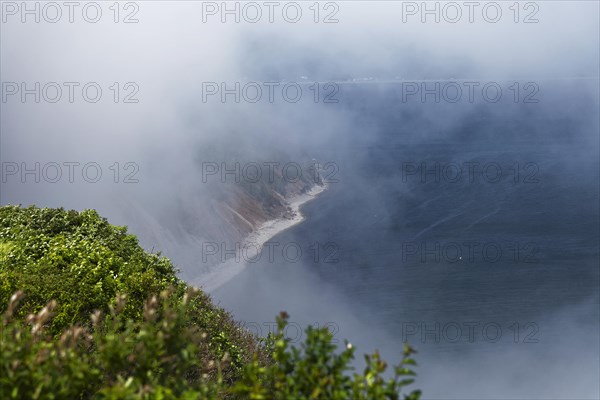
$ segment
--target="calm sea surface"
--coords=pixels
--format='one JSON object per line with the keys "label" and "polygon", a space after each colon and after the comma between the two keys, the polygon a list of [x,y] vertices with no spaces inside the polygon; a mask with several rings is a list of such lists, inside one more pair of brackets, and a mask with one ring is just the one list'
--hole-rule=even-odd
{"label": "calm sea surface", "polygon": [[[392,360],[406,340],[419,350],[421,386],[427,398],[594,398],[598,393],[599,208],[598,121],[597,98],[584,96],[584,89],[556,85],[536,105],[495,104],[451,105],[402,104],[392,90],[349,89],[346,107],[357,131],[344,133],[328,148],[320,150],[320,159],[336,163],[327,169],[331,189],[303,207],[307,220],[271,240],[279,245],[270,261],[266,255],[213,295],[240,319],[265,327],[279,309],[287,309],[303,323],[329,323],[339,339],[357,340],[366,352],[379,347]],[[279,249],[293,242],[287,254]],[[296,248],[303,249],[298,258]]]}

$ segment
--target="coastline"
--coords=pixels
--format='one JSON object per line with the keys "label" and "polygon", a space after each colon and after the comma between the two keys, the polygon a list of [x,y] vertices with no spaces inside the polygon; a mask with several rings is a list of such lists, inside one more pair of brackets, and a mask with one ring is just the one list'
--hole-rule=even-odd
{"label": "coastline", "polygon": [[260,253],[265,243],[278,234],[304,221],[305,217],[300,211],[300,207],[310,201],[317,197],[329,187],[326,183],[322,186],[316,185],[307,192],[293,197],[287,200],[289,210],[284,216],[271,220],[265,222],[259,227],[248,235],[237,248],[235,256],[223,262],[211,267],[209,271],[196,278],[188,283],[192,286],[198,287],[207,293],[210,293],[229,281],[242,271],[246,267],[247,261],[255,259]]}

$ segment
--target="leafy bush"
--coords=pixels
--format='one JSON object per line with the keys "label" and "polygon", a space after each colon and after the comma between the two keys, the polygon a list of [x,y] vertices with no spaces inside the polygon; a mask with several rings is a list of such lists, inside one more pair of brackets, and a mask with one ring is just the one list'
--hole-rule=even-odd
{"label": "leafy bush", "polygon": [[[188,321],[193,300],[200,292],[190,288],[182,299],[176,299],[170,291],[163,291],[158,298],[154,295],[145,303],[142,321],[127,319],[123,313],[127,298],[119,296],[107,315],[97,311],[91,315],[89,327],[70,326],[56,340],[45,330],[57,305],[53,300],[36,314],[29,315],[25,321],[13,319],[18,303],[23,297],[22,291],[13,294],[2,319],[3,334],[0,343],[0,393],[3,399],[212,399],[230,398],[251,399],[351,399],[360,400],[399,399],[401,389],[413,381],[401,377],[415,374],[407,366],[416,364],[410,357],[412,349],[405,347],[403,360],[395,369],[395,377],[388,380],[382,378],[387,366],[376,353],[366,357],[367,366],[363,374],[349,375],[355,351],[349,343],[341,354],[336,353],[331,334],[326,328],[316,329],[309,326],[306,330],[307,339],[300,349],[289,345],[289,339],[284,337],[287,318],[285,314],[278,318],[278,332],[267,339],[267,346],[272,350],[273,360],[266,365],[256,357],[244,367],[242,377],[233,386],[224,380],[223,370],[231,362],[228,354],[217,360],[197,356],[209,354],[210,340],[207,334]],[[404,399],[418,400],[420,393],[415,390]]]}
{"label": "leafy bush", "polygon": [[213,360],[206,357],[210,343],[207,334],[189,323],[189,315],[192,311],[190,304],[199,293],[190,289],[179,301],[168,291],[161,292],[160,301],[154,295],[144,305],[142,321],[125,318],[126,297],[120,296],[105,316],[99,310],[91,316],[89,327],[71,326],[56,339],[49,335],[45,328],[58,304],[52,301],[38,313],[28,316],[25,321],[12,319],[17,303],[23,297],[22,292],[18,292],[12,297],[3,319],[3,335],[0,344],[0,354],[2,373],[0,377],[0,393],[3,399],[40,399],[44,398],[63,399],[94,398],[99,399],[216,398],[224,386],[222,368],[227,358]]}
{"label": "leafy bush", "polygon": [[169,260],[157,254],[146,253],[139,245],[135,236],[127,233],[126,228],[111,225],[92,210],[80,212],[46,208],[6,206],[0,208],[0,307],[6,306],[10,295],[20,288],[28,294],[20,311],[21,316],[39,311],[51,298],[58,301],[58,309],[49,329],[55,335],[69,325],[84,320],[96,309],[106,310],[107,305],[114,300],[116,293],[124,293],[130,297],[125,314],[139,320],[143,302],[152,294],[156,294],[172,285],[181,285],[176,276],[176,272]]}
{"label": "leafy bush", "polygon": [[[415,361],[410,357],[414,350],[405,344],[403,358],[399,365],[394,368],[394,377],[386,380],[383,375],[388,365],[382,360],[377,352],[370,355],[365,355],[366,367],[362,374],[355,373],[351,376],[349,372],[353,371],[352,362],[355,350],[350,343],[346,342],[346,349],[337,355],[336,346],[332,343],[333,335],[327,328],[315,328],[309,325],[305,330],[306,338],[300,347],[290,346],[290,339],[283,337],[288,317],[286,313],[282,313],[277,319],[278,331],[274,336],[269,337],[267,345],[271,349],[274,363],[264,367],[257,359],[246,366],[243,377],[236,384],[232,391],[243,398],[254,399],[293,399],[372,400],[399,399],[402,388],[412,383],[414,379],[402,379],[416,374],[407,366],[416,365]],[[404,397],[408,400],[419,400],[421,391],[414,391]]]}
{"label": "leafy bush", "polygon": [[[401,390],[411,382],[412,349],[405,347],[403,359],[391,378],[384,378],[386,366],[377,353],[366,356],[367,366],[362,373],[352,373],[353,348],[349,344],[340,354],[332,343],[332,334],[325,328],[307,328],[305,342],[298,348],[290,345],[290,340],[284,337],[287,315],[283,314],[278,318],[278,332],[263,340],[254,337],[232,320],[229,314],[214,305],[205,293],[187,286],[175,276],[176,271],[168,259],[144,252],[125,228],[112,226],[93,211],[81,212],[8,206],[0,208],[0,309],[0,399],[332,399],[399,399]],[[420,393],[415,391],[403,397],[412,400],[419,399]]]}
{"label": "leafy bush", "polygon": [[[47,332],[57,338],[72,325],[89,325],[89,316],[96,310],[106,313],[114,306],[118,292],[128,298],[122,311],[123,317],[136,321],[142,321],[145,301],[172,287],[172,295],[177,299],[182,299],[188,286],[176,276],[176,271],[170,260],[157,254],[146,253],[139,245],[136,236],[127,233],[126,228],[111,225],[94,210],[88,210],[81,212],[32,207],[0,206],[0,312],[4,310],[12,294],[20,289],[26,294],[14,318],[24,319],[28,314],[37,314],[51,299],[56,301],[53,318],[47,322]],[[228,353],[232,361],[224,372],[225,379],[232,380],[239,376],[242,366],[252,359],[254,353],[260,350],[258,341],[231,318],[230,314],[215,306],[206,294],[199,292],[190,302],[189,323],[206,332],[211,338],[210,345],[200,357],[219,358]],[[261,351],[261,359],[266,359],[266,355]]]}

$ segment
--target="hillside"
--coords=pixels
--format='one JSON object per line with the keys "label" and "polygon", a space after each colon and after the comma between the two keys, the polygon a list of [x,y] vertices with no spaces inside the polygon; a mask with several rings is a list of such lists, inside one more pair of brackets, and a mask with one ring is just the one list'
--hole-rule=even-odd
{"label": "hillside", "polygon": [[[340,354],[331,342],[332,336],[326,329],[306,328],[306,342],[299,348],[290,347],[289,340],[280,333],[264,340],[253,336],[238,325],[227,312],[215,306],[206,294],[188,287],[176,275],[176,270],[169,260],[159,255],[145,252],[126,228],[111,225],[91,209],[81,212],[31,207],[0,206],[0,311],[2,318],[0,348],[0,399],[69,399],[82,398],[115,399],[183,399],[252,398],[397,399],[402,386],[410,382],[401,380],[401,376],[414,374],[405,367],[415,363],[410,358],[412,350],[406,346],[403,360],[390,380],[382,378],[387,365],[376,354],[369,356],[365,374],[349,375],[354,350],[350,344]],[[284,332],[287,316],[283,313],[278,319],[280,332]],[[419,392],[412,392],[410,399],[418,398]]]}

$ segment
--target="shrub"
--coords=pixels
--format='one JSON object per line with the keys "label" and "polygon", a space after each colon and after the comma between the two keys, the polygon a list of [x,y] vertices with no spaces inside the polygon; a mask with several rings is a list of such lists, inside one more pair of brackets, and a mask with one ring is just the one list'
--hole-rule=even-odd
{"label": "shrub", "polygon": [[[170,260],[157,254],[148,253],[141,248],[135,236],[127,233],[126,228],[111,225],[92,209],[81,212],[32,207],[0,206],[0,312],[4,310],[12,294],[20,289],[26,294],[14,317],[23,320],[28,314],[37,314],[51,299],[56,301],[53,318],[47,322],[46,333],[58,338],[70,326],[89,327],[89,315],[96,310],[106,313],[114,306],[118,292],[128,298],[122,313],[124,318],[140,322],[146,299],[170,288],[175,299],[182,299],[188,286],[176,276],[176,270]],[[224,372],[224,379],[231,381],[238,377],[244,364],[252,359],[254,353],[259,352],[261,360],[266,358],[256,339],[231,318],[230,314],[214,305],[206,294],[199,292],[190,301],[188,317],[189,323],[206,332],[211,338],[210,345],[202,350],[201,357],[220,358],[227,352],[232,361]]]}
{"label": "shrub", "polygon": [[[414,381],[403,377],[415,375],[409,367],[417,363],[410,357],[414,350],[406,344],[402,361],[394,369],[394,376],[386,380],[383,375],[388,365],[382,360],[377,352],[370,355],[365,355],[366,367],[362,374],[350,374],[353,370],[351,363],[354,358],[354,347],[346,341],[346,348],[340,353],[336,353],[336,346],[332,343],[333,335],[327,328],[315,328],[309,325],[305,330],[306,338],[299,348],[290,345],[290,339],[283,337],[288,317],[285,312],[277,318],[278,332],[267,339],[267,346],[271,349],[274,363],[264,367],[257,359],[245,366],[243,378],[234,386],[233,392],[244,398],[253,399],[295,399],[370,400],[399,399],[401,390]],[[420,391],[414,391],[403,398],[411,400],[419,400]]]}
{"label": "shrub", "polygon": [[[175,298],[170,291],[163,291],[158,298],[154,295],[145,302],[142,321],[125,318],[126,297],[119,295],[107,316],[98,311],[91,314],[89,328],[82,326],[70,326],[56,339],[45,330],[58,304],[53,300],[36,314],[29,314],[25,320],[14,319],[18,303],[24,297],[21,291],[13,295],[2,318],[0,393],[3,399],[213,399],[229,398],[250,399],[337,399],[369,400],[399,399],[401,389],[413,381],[402,377],[415,374],[407,367],[416,364],[410,356],[413,350],[406,345],[403,359],[395,369],[394,377],[386,380],[383,376],[386,366],[377,353],[366,356],[367,365],[363,373],[350,375],[354,349],[348,342],[345,350],[338,354],[332,342],[332,335],[326,328],[316,329],[310,326],[306,330],[306,339],[299,349],[289,345],[289,339],[284,337],[287,315],[278,316],[278,332],[267,339],[266,344],[272,351],[272,362],[265,364],[256,358],[244,366],[242,376],[233,386],[224,379],[223,369],[231,362],[228,353],[219,359],[208,359],[211,338],[189,321],[193,300],[199,292],[191,287],[181,299]],[[414,391],[403,398],[413,400],[419,399],[420,392]]]}
{"label": "shrub", "polygon": [[54,338],[45,330],[57,305],[53,300],[38,313],[29,315],[25,321],[13,319],[17,302],[23,297],[21,292],[13,295],[3,318],[3,334],[0,343],[1,374],[0,379],[0,393],[3,399],[77,399],[84,398],[107,399],[179,399],[218,398],[224,390],[222,367],[227,360],[227,356],[220,360],[208,359],[210,341],[207,334],[194,325],[189,325],[190,304],[197,292],[191,289],[179,301],[168,290],[160,294],[160,302],[155,295],[146,301],[141,321],[125,317],[126,298],[120,295],[106,316],[98,310],[91,315],[89,327],[75,325],[65,329],[59,338]]}
{"label": "shrub", "polygon": [[[81,212],[8,206],[0,208],[0,323],[0,399],[358,399],[399,399],[403,388],[412,382],[412,348],[405,347],[402,361],[394,370],[392,378],[384,378],[387,367],[377,353],[366,356],[366,369],[361,373],[355,373],[351,366],[355,351],[350,344],[339,354],[328,329],[306,328],[306,341],[298,348],[290,345],[290,340],[284,337],[287,315],[283,313],[278,319],[278,331],[264,340],[256,338],[234,321],[228,313],[214,305],[204,292],[189,287],[176,277],[176,270],[168,259],[142,250],[134,236],[127,233],[126,228],[111,225],[94,211]],[[414,391],[403,397],[412,400],[419,399],[420,392]]]}

